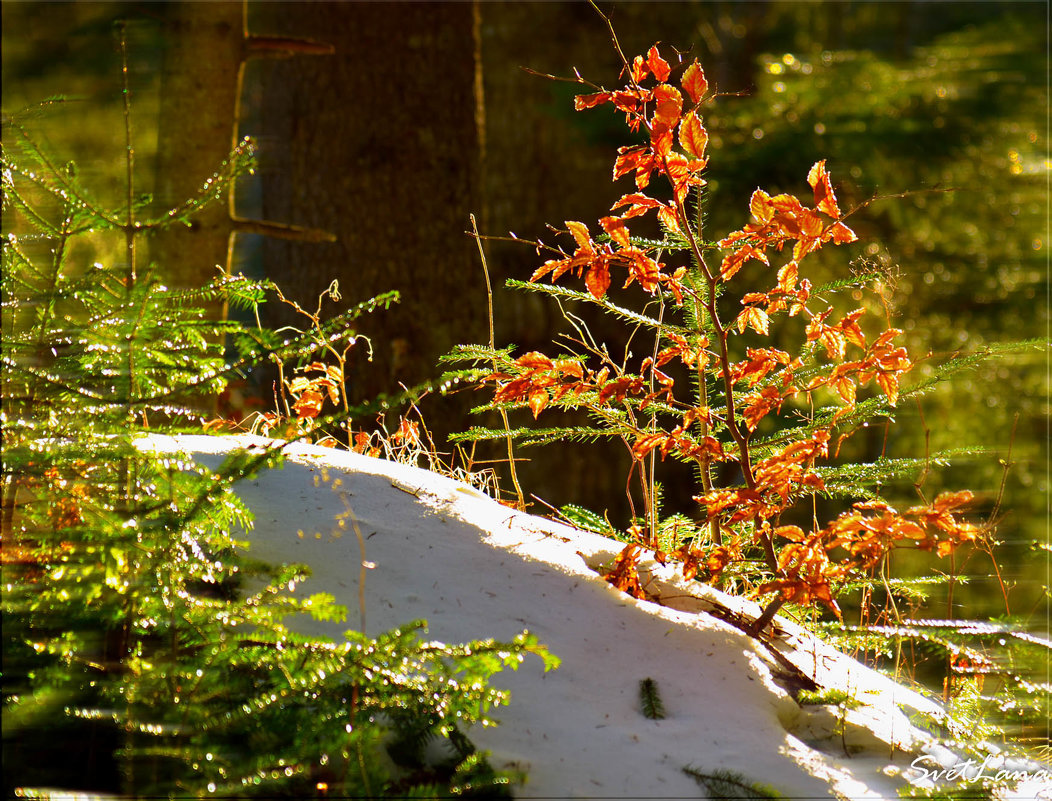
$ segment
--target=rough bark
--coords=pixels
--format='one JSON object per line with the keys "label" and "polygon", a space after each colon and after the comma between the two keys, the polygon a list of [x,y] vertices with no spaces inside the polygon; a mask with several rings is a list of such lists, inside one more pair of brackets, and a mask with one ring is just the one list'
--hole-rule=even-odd
{"label": "rough bark", "polygon": [[[169,7],[165,24],[165,49],[162,72],[155,193],[158,208],[169,208],[194,195],[228,156],[237,138],[239,78],[244,42],[243,1],[221,0],[209,3],[180,2]],[[150,251],[152,259],[163,266],[166,280],[175,286],[194,287],[213,279],[218,268],[226,271],[232,222],[228,204],[212,204],[188,226],[175,226],[152,237]]]}
{"label": "rough bark", "polygon": [[[351,366],[355,401],[437,374],[436,360],[456,344],[487,341],[483,276],[474,244],[464,233],[474,211],[483,234],[554,238],[545,226],[572,219],[594,222],[627,188],[609,181],[615,147],[625,143],[623,126],[613,114],[575,114],[571,99],[582,87],[529,75],[522,67],[559,75],[580,74],[611,86],[621,66],[602,19],[585,3],[311,3],[251,5],[250,28],[326,40],[337,48],[333,58],[266,65],[259,74],[258,129],[263,147],[263,213],[270,218],[293,219],[337,234],[338,243],[309,245],[263,242],[264,273],[310,305],[335,277],[348,300],[359,300],[392,288],[402,292],[402,306],[364,322],[362,330],[373,337],[374,361]],[[520,452],[532,460],[520,470],[526,487],[557,504],[575,501],[623,520],[628,507],[623,490],[630,465],[624,446],[571,446]],[[494,282],[497,344],[552,351],[551,332],[569,330],[557,307],[542,297],[501,289],[506,278],[526,279],[538,265],[537,253],[526,247],[491,242],[487,247]],[[655,41],[688,48],[704,10],[687,4],[622,4],[612,10],[626,55],[643,52]],[[483,397],[475,393],[438,406],[424,405],[430,427],[439,435],[500,421],[469,417],[465,410]],[[598,316],[588,317],[593,332],[616,352],[628,333]],[[271,308],[268,322],[275,326],[299,323],[287,310]],[[717,37],[730,38],[722,21],[710,14]],[[528,413],[511,425],[527,425]],[[732,55],[742,49],[728,41]]]}
{"label": "rough bark", "polygon": [[[373,362],[359,358],[353,366],[352,401],[435,375],[437,358],[459,341],[481,341],[485,327],[485,302],[473,242],[466,234],[469,213],[479,208],[479,136],[475,114],[472,5],[459,3],[303,3],[258,4],[253,27],[332,42],[336,54],[323,60],[300,60],[268,66],[261,71],[260,131],[265,165],[263,210],[266,217],[297,220],[335,233],[335,243],[309,245],[267,241],[263,248],[264,271],[301,303],[313,303],[334,278],[349,303],[389,290],[401,292],[401,305],[362,321],[361,330],[373,338]],[[286,308],[267,309],[271,325],[301,324]]]}

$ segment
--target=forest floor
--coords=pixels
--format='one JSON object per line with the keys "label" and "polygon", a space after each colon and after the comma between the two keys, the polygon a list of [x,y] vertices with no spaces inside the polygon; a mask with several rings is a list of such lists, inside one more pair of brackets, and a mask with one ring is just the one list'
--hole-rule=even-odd
{"label": "forest floor", "polygon": [[[841,654],[781,617],[772,633],[757,640],[741,628],[759,613],[756,604],[680,578],[672,568],[644,561],[641,578],[653,600],[637,600],[611,587],[598,573],[621,551],[622,543],[505,507],[470,486],[412,466],[315,446],[289,445],[284,468],[265,470],[235,487],[256,518],[249,552],[264,561],[304,563],[314,575],[296,591],[330,593],[349,609],[346,623],[295,620],[298,630],[340,638],[344,629],[360,626],[358,577],[365,562],[364,620],[371,636],[416,619],[428,621],[428,638],[453,643],[485,638],[508,640],[527,628],[562,661],[557,670],[545,672],[539,658],[529,657],[516,671],[500,673],[492,683],[511,691],[510,705],[494,712],[501,725],[467,732],[478,747],[490,751],[493,767],[525,770],[528,781],[512,790],[520,798],[670,799],[706,797],[695,776],[729,771],[746,784],[766,786],[787,798],[891,799],[903,785],[930,786],[935,770],[961,773],[962,760],[914,724],[922,718],[940,719],[940,705]],[[256,437],[150,436],[143,448],[185,451],[213,467],[235,449],[275,447],[275,441]],[[660,721],[643,716],[639,686],[649,678],[667,714]],[[800,705],[797,691],[817,687],[851,697],[851,703]],[[1052,797],[1030,787],[1016,798]],[[349,519],[348,509],[361,530],[364,554]]]}

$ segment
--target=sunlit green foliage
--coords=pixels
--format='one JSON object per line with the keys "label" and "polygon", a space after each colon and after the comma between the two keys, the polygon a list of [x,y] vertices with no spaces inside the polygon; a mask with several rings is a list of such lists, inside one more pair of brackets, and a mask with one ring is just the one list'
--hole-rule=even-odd
{"label": "sunlit green foliage", "polygon": [[[234,322],[205,320],[197,307],[218,298],[249,308],[262,302],[270,285],[224,274],[200,290],[172,291],[136,259],[141,235],[159,226],[184,223],[252,166],[251,145],[245,141],[203,186],[200,195],[154,219],[144,218],[141,197],[115,209],[98,201],[68,166],[41,149],[22,118],[5,118],[3,161],[3,670],[5,795],[32,785],[115,791],[134,796],[288,796],[319,792],[368,797],[479,790],[500,796],[514,777],[494,772],[464,734],[508,695],[489,687],[488,678],[534,652],[551,668],[556,662],[527,632],[509,642],[478,641],[457,647],[421,639],[422,620],[374,637],[350,630],[339,642],[297,633],[289,616],[344,621],[347,611],[328,596],[294,592],[310,573],[304,566],[257,564],[237,536],[251,528],[251,515],[232,490],[238,479],[280,461],[280,449],[237,454],[214,472],[185,457],[150,452],[143,434],[199,427],[198,403],[265,358],[303,364],[322,345],[308,334],[290,338]],[[77,240],[103,229],[123,239],[123,263],[86,265],[75,256]],[[394,759],[387,747],[406,739],[444,738],[449,755],[435,763],[413,752]],[[352,331],[347,314],[326,325]],[[356,411],[345,406],[338,427]]]}
{"label": "sunlit green foliage", "polygon": [[710,798],[728,799],[780,799],[785,797],[771,787],[750,780],[741,774],[723,769],[715,769],[711,771],[704,771],[692,766],[683,768],[684,773],[694,778],[700,787],[704,789]]}

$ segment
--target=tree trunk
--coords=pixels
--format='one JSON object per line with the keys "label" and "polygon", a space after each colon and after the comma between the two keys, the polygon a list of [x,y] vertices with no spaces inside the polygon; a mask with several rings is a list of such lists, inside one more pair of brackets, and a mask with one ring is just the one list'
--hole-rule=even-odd
{"label": "tree trunk", "polygon": [[[183,2],[170,6],[165,24],[165,49],[162,72],[155,188],[155,203],[158,208],[170,208],[195,195],[228,156],[237,140],[239,76],[244,49],[244,3],[240,0],[221,0],[208,3]],[[164,268],[166,280],[178,287],[199,287],[216,276],[217,269],[227,270],[233,196],[228,204],[212,204],[187,227],[178,225],[151,237],[150,257]]]}
{"label": "tree trunk", "polygon": [[[480,208],[480,136],[476,118],[473,6],[461,3],[264,3],[254,7],[253,27],[325,40],[336,46],[333,58],[265,65],[261,73],[259,120],[264,174],[263,211],[266,217],[299,220],[336,234],[336,243],[309,245],[270,241],[263,243],[263,270],[293,298],[312,309],[330,281],[337,279],[347,305],[391,289],[401,292],[402,304],[362,320],[360,328],[372,340],[372,361],[362,344],[349,377],[354,402],[436,375],[437,358],[458,342],[481,342],[485,331],[485,296],[474,243],[467,235],[470,213]],[[301,325],[305,322],[285,307],[266,308],[268,325]]]}

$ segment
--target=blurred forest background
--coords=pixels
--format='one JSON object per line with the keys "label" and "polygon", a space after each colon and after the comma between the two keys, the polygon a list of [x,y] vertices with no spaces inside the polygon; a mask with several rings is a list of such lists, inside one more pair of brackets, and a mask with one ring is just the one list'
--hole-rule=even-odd
{"label": "blurred forest background", "polygon": [[[34,120],[41,141],[117,194],[122,184],[123,144],[115,20],[127,19],[138,185],[159,207],[196,190],[240,136],[259,143],[260,170],[238,188],[232,211],[154,243],[150,251],[175,284],[202,284],[219,266],[273,279],[306,307],[336,278],[347,305],[395,288],[402,304],[363,323],[375,356],[355,362],[351,390],[358,401],[439,376],[438,358],[457,344],[487,340],[486,291],[476,245],[466,233],[473,212],[483,234],[551,238],[544,224],[596,220],[628,188],[609,179],[616,148],[629,140],[617,114],[573,112],[574,84],[547,81],[520,68],[615,85],[620,65],[603,21],[587,3],[248,3],[246,21],[241,3],[3,3],[3,105],[6,113],[60,94],[70,98]],[[1048,340],[1048,31],[1045,3],[803,2],[604,3],[629,58],[657,41],[698,57],[722,96],[705,116],[710,142],[708,231],[727,232],[744,224],[752,189],[804,193],[808,167],[825,157],[845,209],[878,195],[910,194],[873,203],[851,219],[860,241],[818,262],[824,280],[876,264],[894,288],[890,310],[922,377],[940,357],[1003,341]],[[1048,627],[1048,352],[1040,347],[980,367],[917,404],[903,404],[895,426],[858,432],[849,442],[852,459],[904,456],[968,446],[985,452],[926,473],[922,489],[929,498],[942,489],[972,488],[981,500],[981,515],[997,514],[1010,609],[978,556],[964,567],[974,581],[954,596],[969,618],[1010,614],[1037,629]],[[521,452],[523,487],[556,506],[573,502],[626,524],[624,448],[568,444],[556,450]],[[550,339],[566,327],[558,309],[540,298],[500,289],[506,278],[527,279],[540,261],[532,249],[493,241],[486,246],[496,290],[496,342],[551,351]],[[467,414],[483,397],[463,392],[424,400],[421,407],[440,447],[447,433],[485,422]],[[692,512],[690,476],[665,478],[667,511]],[[261,377],[243,391],[271,405],[270,377]],[[919,557],[907,570],[947,569],[945,562]],[[593,332],[614,342],[624,334],[592,320]],[[270,325],[292,324],[286,310],[272,304]],[[889,496],[909,504],[915,488],[890,488]]]}

